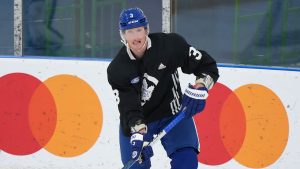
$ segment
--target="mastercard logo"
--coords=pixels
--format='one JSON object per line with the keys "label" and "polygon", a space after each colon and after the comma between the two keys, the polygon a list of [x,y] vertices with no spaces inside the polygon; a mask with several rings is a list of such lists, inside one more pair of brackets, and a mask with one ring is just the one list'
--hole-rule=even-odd
{"label": "mastercard logo", "polygon": [[213,89],[209,91],[209,96],[207,100],[207,104],[205,110],[194,118],[196,124],[201,145],[201,150],[197,160],[203,164],[212,165],[221,165],[233,159],[242,165],[251,168],[264,168],[276,162],[282,154],[288,142],[289,130],[289,126],[287,113],[279,97],[271,90],[265,86],[257,84],[249,84],[241,86],[234,90],[229,89],[228,87],[220,83],[216,83]]}
{"label": "mastercard logo", "polygon": [[53,154],[62,157],[74,157],[82,154],[91,148],[95,143],[102,129],[103,117],[101,104],[98,97],[92,88],[83,80],[75,76],[69,75],[57,75],[49,78],[43,82],[29,74],[21,73],[12,73],[4,76],[0,77],[0,149],[10,154],[17,155],[28,155],[36,152],[43,148]]}

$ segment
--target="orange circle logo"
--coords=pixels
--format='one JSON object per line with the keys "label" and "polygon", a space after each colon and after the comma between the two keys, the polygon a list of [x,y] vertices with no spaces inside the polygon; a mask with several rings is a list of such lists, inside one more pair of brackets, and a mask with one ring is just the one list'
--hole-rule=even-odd
{"label": "orange circle logo", "polygon": [[238,88],[233,91],[221,83],[217,83],[209,93],[205,110],[194,118],[195,120],[201,145],[201,151],[198,157],[199,162],[209,165],[219,165],[225,163],[233,158],[242,165],[252,168],[264,168],[276,162],[283,152],[288,142],[289,128],[287,113],[279,97],[271,90],[263,85],[255,84],[248,84]]}
{"label": "orange circle logo", "polygon": [[0,149],[8,153],[16,155],[28,155],[36,152],[42,148],[55,155],[62,157],[72,157],[80,155],[89,150],[96,141],[102,129],[103,117],[102,108],[98,97],[91,87],[84,81],[76,76],[68,75],[60,75],[54,76],[42,82],[36,78],[28,74],[22,73],[11,73],[0,78],[0,137]]}

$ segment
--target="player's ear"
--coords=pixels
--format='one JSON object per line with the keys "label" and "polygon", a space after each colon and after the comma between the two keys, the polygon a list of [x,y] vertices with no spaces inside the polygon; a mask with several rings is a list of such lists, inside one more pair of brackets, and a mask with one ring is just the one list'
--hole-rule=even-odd
{"label": "player's ear", "polygon": [[120,32],[121,42],[126,45],[126,41],[124,36],[125,32],[125,30],[121,30],[120,29],[119,34]]}
{"label": "player's ear", "polygon": [[144,27],[147,33],[148,36],[150,32],[149,24],[146,24],[148,25]]}

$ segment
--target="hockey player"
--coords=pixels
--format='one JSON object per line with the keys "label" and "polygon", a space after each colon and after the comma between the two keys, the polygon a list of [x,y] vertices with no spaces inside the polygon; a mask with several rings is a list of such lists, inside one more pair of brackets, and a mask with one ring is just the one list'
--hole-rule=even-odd
{"label": "hockey player", "polygon": [[[205,106],[205,100],[207,96],[207,90],[211,89],[219,76],[215,60],[203,50],[198,50],[187,43],[184,38],[177,34],[173,33],[168,34],[162,33],[149,33],[149,27],[148,20],[140,8],[132,8],[121,11],[119,26],[121,39],[124,44],[117,55],[110,64],[107,70],[108,76],[108,80],[115,94],[120,114],[120,122],[119,141],[122,161],[124,165],[131,159],[141,159],[131,168],[136,169],[149,169],[151,166],[150,157],[154,155],[151,146],[143,146],[144,142],[153,140],[153,134],[156,134],[174,118],[176,113],[184,108],[185,112],[185,118],[166,135],[161,140],[162,145],[171,161],[170,166],[174,169],[196,169],[198,165],[197,155],[200,150],[199,142],[194,122],[192,116],[202,111]],[[177,69],[181,68],[184,73],[196,75],[196,80],[194,85],[189,85],[182,96]]]}

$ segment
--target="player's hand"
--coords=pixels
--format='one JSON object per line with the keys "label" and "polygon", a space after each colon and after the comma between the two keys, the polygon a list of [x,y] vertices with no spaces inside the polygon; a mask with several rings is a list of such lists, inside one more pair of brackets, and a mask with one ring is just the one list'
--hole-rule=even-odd
{"label": "player's hand", "polygon": [[148,143],[150,142],[146,142],[144,139],[145,133],[136,132],[131,135],[131,139],[130,142],[132,150],[131,157],[134,160],[140,161],[138,162],[141,163],[150,159],[153,155],[153,151],[151,146],[148,146]]}
{"label": "player's hand", "polygon": [[185,91],[182,99],[181,112],[185,107],[185,117],[188,118],[189,118],[202,111],[203,111],[204,108],[206,103],[206,98],[208,97],[207,88],[202,86],[196,85],[192,86],[190,83],[189,85]]}

